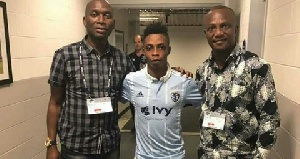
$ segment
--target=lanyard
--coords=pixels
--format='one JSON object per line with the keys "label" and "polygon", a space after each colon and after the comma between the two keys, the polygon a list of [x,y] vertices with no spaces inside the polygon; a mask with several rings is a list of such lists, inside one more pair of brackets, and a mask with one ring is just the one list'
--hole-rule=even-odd
{"label": "lanyard", "polygon": [[[87,86],[86,80],[84,72],[83,58],[82,51],[82,44],[80,44],[79,53],[79,58],[80,70],[81,76],[82,76],[85,89],[86,93],[87,93],[89,98],[91,98],[90,94],[91,94]],[[111,80],[113,63],[113,59],[112,57],[110,64],[109,72],[108,77],[108,86],[107,84],[108,90],[108,94],[105,94],[105,96],[109,96],[111,93]]]}

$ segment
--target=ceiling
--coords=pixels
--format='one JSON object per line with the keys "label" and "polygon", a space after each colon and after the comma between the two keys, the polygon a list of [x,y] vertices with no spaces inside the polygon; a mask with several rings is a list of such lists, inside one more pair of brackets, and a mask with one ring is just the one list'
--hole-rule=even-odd
{"label": "ceiling", "polygon": [[167,0],[141,0],[137,1],[123,0],[110,0],[111,4],[116,8],[120,8],[128,10],[128,11],[133,10],[139,12],[139,17],[138,21],[141,26],[143,26],[154,21],[159,21],[163,23],[168,26],[201,26],[203,16],[209,11],[211,7],[218,5],[223,5],[226,0],[171,0],[173,1]]}
{"label": "ceiling", "polygon": [[209,7],[201,7],[203,8],[183,9],[140,9],[139,12],[140,13],[139,22],[141,26],[144,26],[154,21],[159,21],[168,26],[200,26],[202,25],[202,21],[203,15],[207,13],[210,9]]}

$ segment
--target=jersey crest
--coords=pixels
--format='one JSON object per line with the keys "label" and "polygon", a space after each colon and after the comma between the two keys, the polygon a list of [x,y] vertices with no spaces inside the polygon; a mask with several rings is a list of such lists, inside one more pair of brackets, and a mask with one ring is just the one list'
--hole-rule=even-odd
{"label": "jersey crest", "polygon": [[174,93],[171,93],[171,98],[173,102],[178,102],[178,101],[180,98],[180,94],[176,92],[172,92]]}

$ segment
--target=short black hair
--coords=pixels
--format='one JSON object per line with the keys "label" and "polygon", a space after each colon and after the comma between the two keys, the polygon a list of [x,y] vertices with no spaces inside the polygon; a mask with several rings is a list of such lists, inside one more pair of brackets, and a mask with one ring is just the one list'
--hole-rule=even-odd
{"label": "short black hair", "polygon": [[219,10],[228,10],[231,16],[234,18],[236,24],[237,19],[236,18],[235,12],[232,8],[222,5],[218,5],[213,7],[207,12],[202,20],[203,25],[206,25],[206,20],[207,16],[213,12],[213,11],[221,9]]}
{"label": "short black hair", "polygon": [[163,34],[167,39],[168,43],[170,43],[169,35],[168,34],[168,30],[167,26],[163,24],[160,22],[155,22],[148,24],[145,29],[144,31],[143,38],[143,42],[147,36],[151,34]]}

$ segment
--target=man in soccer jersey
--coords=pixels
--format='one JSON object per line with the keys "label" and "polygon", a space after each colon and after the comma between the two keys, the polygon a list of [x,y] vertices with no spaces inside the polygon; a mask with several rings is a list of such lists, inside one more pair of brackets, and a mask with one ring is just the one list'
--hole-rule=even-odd
{"label": "man in soccer jersey", "polygon": [[132,103],[135,107],[135,112],[136,118],[135,122],[136,132],[136,141],[137,143],[135,155],[136,159],[151,159],[155,158],[164,159],[183,159],[185,156],[185,151],[183,147],[183,140],[181,134],[181,125],[180,123],[181,111],[186,104],[191,104],[198,107],[201,104],[202,96],[194,80],[180,75],[180,73],[171,69],[168,63],[167,58],[171,50],[167,27],[159,23],[153,23],[148,25],[144,31],[144,47],[143,47],[147,62],[146,67],[139,71],[129,73],[124,80],[123,85],[122,97],[126,100]]}

